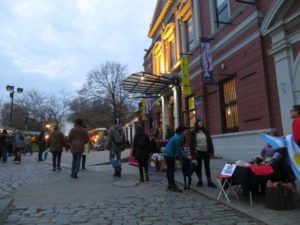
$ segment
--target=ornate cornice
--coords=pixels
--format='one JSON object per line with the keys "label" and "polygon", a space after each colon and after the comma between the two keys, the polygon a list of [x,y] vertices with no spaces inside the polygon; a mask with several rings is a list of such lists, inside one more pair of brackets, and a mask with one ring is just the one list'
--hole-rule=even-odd
{"label": "ornate cornice", "polygon": [[156,31],[163,21],[168,11],[174,0],[168,0],[160,14],[154,25],[154,26],[151,27],[149,32],[148,35],[149,38],[152,38]]}

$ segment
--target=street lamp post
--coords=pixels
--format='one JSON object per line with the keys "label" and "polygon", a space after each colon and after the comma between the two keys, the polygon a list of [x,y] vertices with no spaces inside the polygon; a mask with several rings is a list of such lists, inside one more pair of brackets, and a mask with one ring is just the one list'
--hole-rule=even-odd
{"label": "street lamp post", "polygon": [[[11,102],[10,117],[10,126],[12,125],[13,111],[14,93],[15,95],[15,87],[11,85],[7,85],[6,88],[6,90],[10,92]],[[17,93],[21,93],[23,92],[23,88],[17,88]]]}

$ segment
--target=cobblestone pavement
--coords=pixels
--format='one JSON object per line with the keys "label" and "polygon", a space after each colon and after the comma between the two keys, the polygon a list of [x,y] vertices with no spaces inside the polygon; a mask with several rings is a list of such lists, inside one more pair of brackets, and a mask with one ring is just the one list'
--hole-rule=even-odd
{"label": "cobblestone pavement", "polygon": [[56,174],[51,171],[51,167],[48,163],[42,162],[37,162],[37,154],[30,155],[26,153],[26,156],[22,156],[21,164],[16,164],[12,161],[13,157],[8,157],[8,162],[4,163],[0,162],[0,199],[9,197],[13,194],[14,190],[24,184],[28,184],[32,183],[41,182],[45,180],[55,180],[69,172],[69,170],[64,170],[57,173]]}
{"label": "cobblestone pavement", "polygon": [[[4,223],[6,225],[15,225],[28,224],[32,225],[55,224],[61,225],[68,224],[108,224],[149,225],[162,224],[160,225],[199,224],[241,224],[239,225],[261,224],[253,219],[234,210],[222,204],[215,200],[210,199],[191,190],[180,193],[174,193],[166,191],[166,178],[161,174],[155,177],[151,175],[151,181],[146,185],[150,186],[153,194],[151,198],[147,197],[119,196],[99,202],[88,202],[54,205],[30,206],[30,202],[28,205],[16,205]],[[23,184],[53,180],[57,179],[68,174],[69,170],[63,170],[62,173],[51,171],[51,167],[48,163],[38,162],[29,156],[25,156],[21,165],[16,165],[11,162],[0,165],[0,170],[5,172],[0,172],[0,182],[1,198],[13,197],[14,189]]]}

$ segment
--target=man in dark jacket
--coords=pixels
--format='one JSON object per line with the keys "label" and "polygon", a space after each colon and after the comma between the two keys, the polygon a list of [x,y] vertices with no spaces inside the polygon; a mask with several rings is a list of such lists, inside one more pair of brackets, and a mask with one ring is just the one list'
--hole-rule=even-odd
{"label": "man in dark jacket", "polygon": [[122,128],[118,123],[116,119],[115,124],[115,125],[110,128],[105,148],[106,149],[110,151],[110,161],[115,171],[114,172],[113,176],[121,177],[121,173],[122,169],[121,164],[121,153],[125,148],[125,134]]}
{"label": "man in dark jacket", "polygon": [[64,134],[60,131],[58,126],[55,126],[54,130],[53,131],[50,135],[48,142],[48,146],[50,147],[50,152],[52,152],[53,158],[52,156],[53,171],[60,170],[61,170],[60,161],[61,163],[61,157],[64,145],[65,145]]}
{"label": "man in dark jacket", "polygon": [[3,162],[7,162],[7,157],[10,141],[10,137],[8,133],[7,134],[7,130],[4,129],[1,136],[1,153],[3,161]]}
{"label": "man in dark jacket", "polygon": [[89,142],[89,138],[87,130],[83,127],[83,123],[81,119],[77,119],[75,122],[75,127],[70,131],[69,136],[69,142],[71,146],[71,151],[73,155],[72,168],[72,170],[71,177],[77,179],[78,177],[77,175],[79,171],[81,156],[84,151],[84,145]]}

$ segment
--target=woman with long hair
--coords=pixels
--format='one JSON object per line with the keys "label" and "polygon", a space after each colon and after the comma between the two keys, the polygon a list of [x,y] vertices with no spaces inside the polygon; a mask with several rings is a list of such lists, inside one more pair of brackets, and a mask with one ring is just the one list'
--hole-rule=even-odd
{"label": "woman with long hair", "polygon": [[207,185],[210,187],[216,188],[216,185],[212,182],[210,170],[210,159],[214,154],[214,150],[213,143],[208,131],[204,128],[204,125],[202,120],[197,120],[195,124],[194,129],[191,134],[191,141],[190,146],[191,154],[196,157],[197,162],[196,173],[198,177],[199,181],[198,180],[197,186],[203,186],[202,177],[202,161],[204,161],[205,171],[207,179]]}

